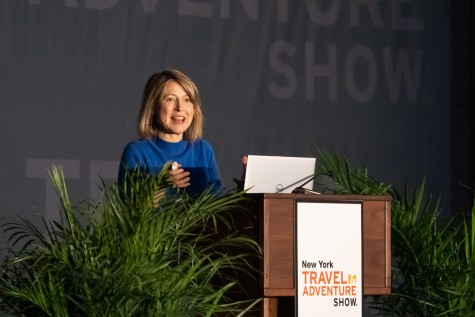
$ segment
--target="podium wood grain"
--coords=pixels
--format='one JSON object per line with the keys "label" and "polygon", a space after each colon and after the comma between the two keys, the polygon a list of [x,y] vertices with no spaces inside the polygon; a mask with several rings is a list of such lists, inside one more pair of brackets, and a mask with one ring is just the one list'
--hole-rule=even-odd
{"label": "podium wood grain", "polygon": [[[257,228],[260,232],[260,241],[263,248],[263,257],[260,264],[262,271],[261,286],[266,305],[262,306],[261,316],[278,316],[275,303],[279,297],[295,297],[295,292],[294,270],[295,208],[297,201],[322,202],[362,202],[363,214],[363,283],[364,295],[379,295],[390,294],[391,288],[391,196],[350,195],[315,195],[293,194],[249,194],[248,197],[254,202],[258,215],[258,221]],[[315,241],[315,243],[326,243],[323,241]]]}

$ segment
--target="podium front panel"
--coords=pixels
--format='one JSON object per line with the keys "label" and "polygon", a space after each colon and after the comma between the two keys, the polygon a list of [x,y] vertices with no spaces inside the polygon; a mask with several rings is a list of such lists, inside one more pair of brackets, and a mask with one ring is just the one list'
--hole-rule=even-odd
{"label": "podium front panel", "polygon": [[264,214],[264,239],[263,243],[264,247],[264,296],[293,296],[294,288],[294,203],[293,199],[266,199],[264,202],[263,216]]}
{"label": "podium front panel", "polygon": [[[374,295],[391,294],[391,243],[390,239],[391,227],[390,223],[391,197],[387,196],[343,195],[313,195],[291,194],[254,194],[250,196],[257,201],[260,222],[261,242],[264,254],[261,265],[263,274],[261,283],[264,297],[295,296],[294,247],[295,237],[294,226],[295,201],[300,199],[319,201],[327,201],[338,202],[353,201],[362,202],[363,208],[363,263],[364,295]],[[315,243],[326,243],[323,241],[315,241]]]}

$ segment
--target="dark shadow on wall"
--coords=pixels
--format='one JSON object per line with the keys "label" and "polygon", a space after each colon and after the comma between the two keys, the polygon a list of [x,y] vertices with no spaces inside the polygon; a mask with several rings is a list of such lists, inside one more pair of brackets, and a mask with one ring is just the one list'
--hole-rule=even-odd
{"label": "dark shadow on wall", "polygon": [[451,208],[452,214],[469,213],[474,202],[475,174],[475,148],[474,144],[475,128],[475,106],[472,93],[475,89],[475,64],[473,58],[474,32],[475,3],[471,0],[450,1],[451,7],[451,28],[450,32],[451,44],[451,119],[451,147],[452,201]]}

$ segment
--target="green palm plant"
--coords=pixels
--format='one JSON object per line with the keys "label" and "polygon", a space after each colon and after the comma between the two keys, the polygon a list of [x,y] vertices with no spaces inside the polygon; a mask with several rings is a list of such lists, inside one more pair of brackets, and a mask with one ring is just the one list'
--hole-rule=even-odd
{"label": "green palm plant", "polygon": [[[222,196],[216,196],[208,190],[195,199],[182,194],[167,195],[156,208],[151,198],[155,189],[167,187],[166,166],[158,176],[134,177],[125,196],[118,186],[104,187],[104,199],[99,202],[86,202],[76,206],[71,205],[62,170],[53,166],[51,177],[58,193],[62,212],[62,220],[57,222],[44,222],[44,228],[39,228],[26,219],[21,218],[3,225],[12,247],[1,268],[0,275],[0,305],[4,311],[17,316],[214,316],[240,316],[250,310],[260,300],[248,297],[240,287],[236,277],[239,272],[253,276],[255,272],[251,259],[260,255],[259,245],[253,238],[241,234],[233,225],[231,211],[244,199],[243,192],[231,192]],[[236,252],[237,247],[246,252]]]}
{"label": "green palm plant", "polygon": [[475,316],[475,289],[474,268],[470,260],[473,256],[473,236],[475,209],[471,209],[471,224],[470,228],[466,219],[460,221],[456,218],[445,220],[440,217],[441,208],[439,202],[431,203],[432,199],[430,196],[424,200],[424,182],[420,187],[415,189],[410,199],[395,200],[392,213],[393,286],[393,293],[391,297],[379,298],[382,315],[399,316]]}
{"label": "green palm plant", "polygon": [[315,180],[315,185],[325,188],[337,193],[342,194],[378,195],[390,195],[391,186],[378,181],[371,176],[367,168],[365,168],[354,166],[345,158],[321,149],[317,149],[317,155],[319,159],[317,160],[316,171],[317,176]]}
{"label": "green palm plant", "polygon": [[373,179],[366,168],[354,167],[346,159],[318,149],[319,159],[317,169],[321,173],[331,172],[333,184],[331,188],[338,188],[337,192],[343,194],[366,194],[389,195],[393,197],[391,216],[392,220],[392,295],[373,298],[369,305],[378,311],[377,315],[386,316],[471,316],[475,316],[475,203],[468,218],[460,219],[454,218],[446,220],[440,217],[441,212],[440,199],[434,200],[431,195],[425,194],[425,180],[410,192],[406,187],[401,195],[394,187]]}

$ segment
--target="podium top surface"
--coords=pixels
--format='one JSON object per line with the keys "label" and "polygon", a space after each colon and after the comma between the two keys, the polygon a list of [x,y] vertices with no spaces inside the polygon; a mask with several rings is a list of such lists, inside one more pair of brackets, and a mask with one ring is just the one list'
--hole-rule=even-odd
{"label": "podium top surface", "polygon": [[376,201],[391,201],[393,200],[392,196],[388,195],[360,195],[352,194],[348,195],[332,194],[304,194],[282,193],[251,193],[244,196],[255,199],[285,199],[308,200],[335,201],[363,201],[367,200]]}

